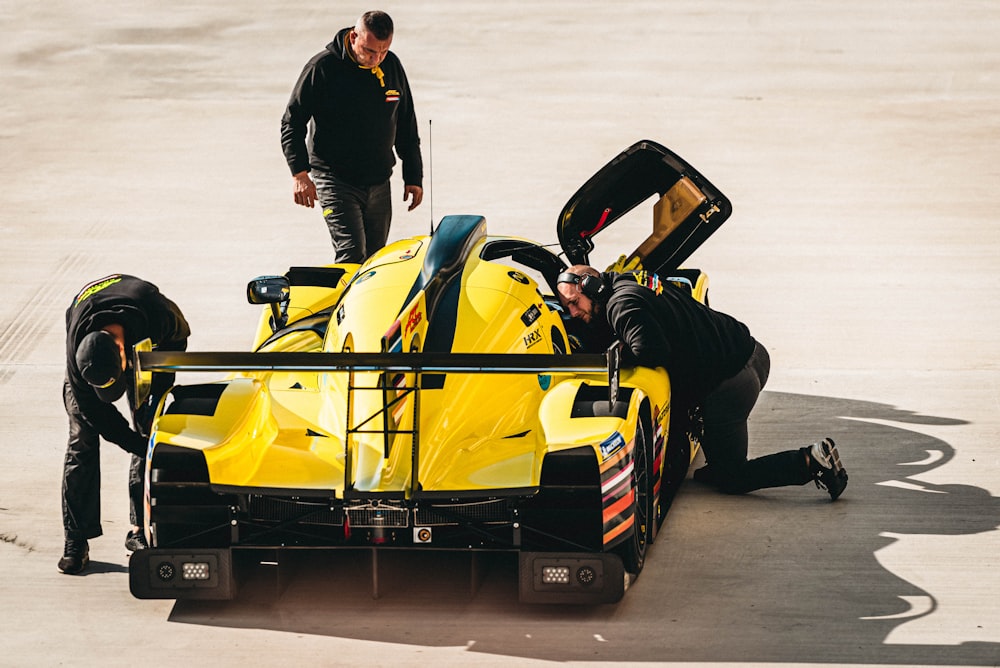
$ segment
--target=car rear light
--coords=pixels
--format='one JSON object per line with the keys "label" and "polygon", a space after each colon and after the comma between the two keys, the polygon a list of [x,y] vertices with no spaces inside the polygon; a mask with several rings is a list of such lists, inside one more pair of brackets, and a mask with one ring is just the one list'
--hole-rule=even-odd
{"label": "car rear light", "polygon": [[542,569],[541,578],[543,584],[569,584],[570,568],[563,566],[544,566]]}
{"label": "car rear light", "polygon": [[218,549],[176,550],[153,547],[133,552],[129,561],[129,586],[134,597],[146,599],[169,598],[184,598],[214,600],[231,600],[235,595],[237,588],[232,550],[226,548]]}
{"label": "car rear light", "polygon": [[181,567],[181,576],[183,580],[209,580],[211,575],[209,563],[202,561],[197,562],[182,562]]}
{"label": "car rear light", "polygon": [[519,556],[519,597],[522,602],[537,603],[612,603],[621,599],[630,580],[619,557],[611,553],[555,553],[521,552]]}

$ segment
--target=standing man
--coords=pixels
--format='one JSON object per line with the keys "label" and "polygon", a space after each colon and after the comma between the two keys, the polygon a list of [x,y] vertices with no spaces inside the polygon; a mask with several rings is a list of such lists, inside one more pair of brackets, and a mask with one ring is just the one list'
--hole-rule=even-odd
{"label": "standing man", "polygon": [[591,266],[577,265],[559,275],[557,288],[561,302],[571,315],[593,326],[601,326],[604,319],[624,345],[623,362],[635,365],[666,368],[671,381],[672,409],[701,405],[704,422],[702,445],[708,466],[695,472],[695,478],[710,484],[727,493],[740,494],[763,488],[814,483],[836,500],[845,489],[848,478],[833,440],[828,438],[805,447],[748,460],[748,417],[767,379],[770,366],[768,352],[750,334],[746,324],[702,304],[680,288],[644,271],[601,274]]}
{"label": "standing man", "polygon": [[[132,455],[129,476],[130,516],[132,527],[125,540],[126,549],[133,551],[147,546],[142,531],[144,503],[143,492],[148,434],[153,414],[161,396],[173,384],[173,374],[154,374],[152,390],[146,403],[135,406],[134,379],[131,370],[131,353],[136,343],[148,338],[161,350],[185,351],[190,333],[189,326],[176,304],[161,294],[156,286],[133,276],[114,274],[88,284],[76,296],[66,312],[67,366],[63,395],[69,422],[69,439],[64,463],[62,501],[65,542],[64,553],[58,564],[59,570],[67,574],[79,574],[89,563],[89,539],[102,535],[100,512],[100,437],[116,444]],[[132,427],[112,404],[127,391],[132,421]]]}
{"label": "standing man", "polygon": [[[360,17],[354,27],[341,29],[330,44],[306,64],[295,86],[282,120],[281,144],[293,178],[294,202],[312,208],[318,200],[331,235],[337,263],[360,263],[386,244],[392,215],[390,178],[395,161],[394,148],[402,162],[404,189],[403,202],[410,201],[409,211],[422,203],[422,163],[416,117],[407,77],[397,56],[389,50],[393,36],[393,20],[383,11],[368,11]],[[312,120],[312,136],[308,151],[305,140]]]}

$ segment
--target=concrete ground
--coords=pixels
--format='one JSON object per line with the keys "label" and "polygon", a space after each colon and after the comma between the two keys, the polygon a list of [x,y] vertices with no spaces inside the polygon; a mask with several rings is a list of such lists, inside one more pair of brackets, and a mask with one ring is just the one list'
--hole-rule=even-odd
{"label": "concrete ground", "polygon": [[[712,305],[741,317],[772,353],[772,377],[751,422],[752,451],[758,455],[833,435],[852,477],[844,498],[833,504],[811,485],[726,498],[690,482],[682,491],[639,580],[620,605],[589,609],[521,606],[510,566],[497,560],[472,592],[460,564],[433,560],[389,568],[384,598],[372,600],[363,586],[364,566],[342,560],[332,581],[318,564],[304,569],[277,598],[264,582],[233,603],[140,602],[128,594],[125,550],[127,457],[114,446],[104,447],[104,537],[91,542],[92,569],[80,578],[56,572],[62,545],[59,487],[67,427],[61,401],[65,306],[84,282],[117,271],[143,275],[181,305],[193,327],[191,350],[244,350],[258,314],[242,297],[248,278],[332,259],[319,211],[295,207],[278,139],[279,119],[301,65],[366,7],[356,3],[121,0],[31,3],[0,0],[0,273],[4,294],[0,316],[0,665],[271,665],[305,661],[322,665],[700,664],[997,665],[1000,661],[1000,472],[997,437],[1000,432],[1000,225],[1000,4],[978,1],[796,2],[716,0],[699,3],[476,0],[388,2],[398,30],[393,46],[409,72],[423,135],[428,197],[416,212],[406,213],[398,180],[392,238],[421,234],[446,213],[484,214],[492,230],[552,242],[561,205],[590,174],[637,139],[655,139],[684,156],[732,199],[734,216],[689,262],[712,275]],[[644,236],[638,227],[613,231],[623,252]]]}

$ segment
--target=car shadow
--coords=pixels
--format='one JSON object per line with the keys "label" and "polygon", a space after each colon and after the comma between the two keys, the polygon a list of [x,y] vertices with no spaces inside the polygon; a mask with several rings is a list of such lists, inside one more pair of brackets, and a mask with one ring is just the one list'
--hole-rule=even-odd
{"label": "car shadow", "polygon": [[[837,441],[851,482],[837,503],[812,486],[763,490],[744,496],[725,496],[689,479],[682,488],[647,559],[645,571],[619,604],[588,607],[519,604],[517,597],[517,562],[511,555],[395,552],[380,554],[375,581],[369,551],[282,555],[278,566],[260,566],[233,601],[177,601],[169,620],[180,623],[275,630],[417,646],[456,647],[492,655],[560,661],[823,662],[905,664],[990,663],[1000,656],[1000,642],[970,642],[958,637],[949,645],[887,643],[889,633],[919,616],[939,614],[936,595],[884,568],[875,553],[907,535],[947,538],[994,532],[1000,524],[1000,499],[982,488],[960,484],[929,484],[912,477],[948,463],[956,454],[948,442],[908,429],[906,425],[944,427],[965,424],[962,420],[922,415],[884,404],[800,394],[764,392],[751,420],[751,456],[797,447],[825,435]],[[955,565],[928,561],[925,568],[947,571]]]}

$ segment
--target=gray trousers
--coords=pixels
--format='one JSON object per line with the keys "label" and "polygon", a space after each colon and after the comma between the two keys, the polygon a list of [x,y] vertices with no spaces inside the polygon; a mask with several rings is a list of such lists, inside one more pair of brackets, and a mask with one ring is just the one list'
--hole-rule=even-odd
{"label": "gray trousers", "polygon": [[770,367],[769,355],[761,344],[756,343],[754,351],[747,363],[739,373],[724,381],[708,394],[703,404],[704,429],[702,448],[711,472],[711,480],[725,493],[740,494],[763,488],[805,484],[812,480],[802,452],[798,449],[776,453],[748,460],[748,418],[768,378]]}
{"label": "gray trousers", "polygon": [[318,200],[323,210],[323,215],[329,230],[337,263],[361,263],[387,243],[392,214],[390,181],[367,187],[357,187],[324,172],[313,171],[312,177],[317,189]]}

